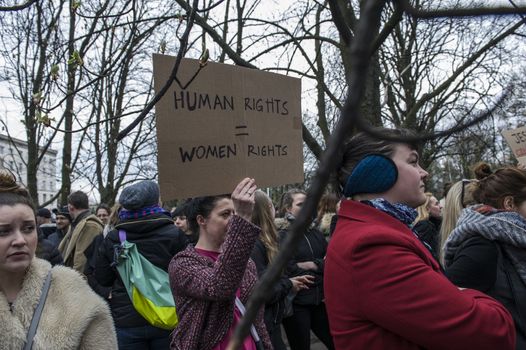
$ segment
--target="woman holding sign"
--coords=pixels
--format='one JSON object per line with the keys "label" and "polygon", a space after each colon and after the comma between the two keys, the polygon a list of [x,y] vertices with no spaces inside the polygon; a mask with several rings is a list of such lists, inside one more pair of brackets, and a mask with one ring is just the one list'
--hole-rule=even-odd
{"label": "woman holding sign", "polygon": [[[500,303],[476,290],[459,288],[450,282],[443,274],[438,263],[411,229],[416,216],[416,207],[425,202],[425,180],[428,174],[419,164],[418,145],[408,142],[393,142],[376,138],[360,132],[350,139],[344,147],[338,178],[346,200],[342,200],[336,229],[329,244],[325,265],[325,294],[331,332],[337,349],[513,349],[515,345],[515,329],[510,314]],[[381,129],[385,135],[402,137],[410,135],[408,131]]]}
{"label": "woman holding sign", "polygon": [[[187,218],[191,230],[200,234],[195,246],[191,245],[174,257],[169,268],[171,288],[176,302],[179,324],[172,334],[171,348],[185,350],[203,349],[222,350],[226,348],[244,310],[244,306],[257,280],[257,272],[254,263],[249,259],[256,240],[261,232],[260,228],[251,223],[256,187],[253,179],[245,178],[236,187],[231,195],[214,196],[194,198],[188,205]],[[263,307],[259,313],[250,336],[245,339],[242,350],[273,349],[263,321]]]}

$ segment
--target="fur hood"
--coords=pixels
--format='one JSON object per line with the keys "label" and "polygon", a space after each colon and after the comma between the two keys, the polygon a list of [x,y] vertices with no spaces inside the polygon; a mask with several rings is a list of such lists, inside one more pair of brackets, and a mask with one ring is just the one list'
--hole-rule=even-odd
{"label": "fur hood", "polygon": [[[102,299],[93,292],[81,275],[73,270],[63,266],[55,266],[52,270],[51,284],[37,331],[33,343],[33,350],[54,349],[117,349],[115,330],[108,306]],[[22,288],[11,308],[4,294],[0,291],[0,350],[6,349],[22,349],[24,345],[34,311],[38,303],[46,276],[51,267],[48,262],[35,257],[32,262],[24,280]]]}
{"label": "fur hood", "polygon": [[333,212],[329,213],[326,213],[323,215],[319,224],[319,230],[326,236],[328,236],[330,232],[330,227],[333,216],[337,214],[334,213]]}

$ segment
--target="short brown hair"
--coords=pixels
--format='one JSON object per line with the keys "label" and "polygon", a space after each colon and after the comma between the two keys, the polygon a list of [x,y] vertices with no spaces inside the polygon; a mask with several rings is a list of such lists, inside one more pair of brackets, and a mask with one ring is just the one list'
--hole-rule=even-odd
{"label": "short brown hair", "polygon": [[79,209],[89,209],[89,200],[87,194],[81,191],[75,191],[68,196],[68,204],[72,205],[74,208]]}

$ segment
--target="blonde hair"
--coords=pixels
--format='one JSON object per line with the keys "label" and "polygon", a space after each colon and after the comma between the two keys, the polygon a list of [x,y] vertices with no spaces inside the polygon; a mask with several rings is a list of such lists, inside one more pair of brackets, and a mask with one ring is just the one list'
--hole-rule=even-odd
{"label": "blonde hair", "polygon": [[450,234],[455,227],[463,209],[468,206],[476,203],[473,194],[477,187],[477,180],[473,179],[459,181],[452,185],[445,199],[445,201],[442,216],[442,221],[440,231],[440,258],[443,264],[443,253],[442,248]]}
{"label": "blonde hair", "polygon": [[260,227],[261,229],[260,239],[265,247],[267,252],[267,257],[270,264],[277,254],[279,249],[277,231],[272,213],[272,202],[268,196],[263,192],[258,189],[255,193],[255,203],[252,215],[252,223]]}
{"label": "blonde hair", "polygon": [[115,227],[120,221],[119,214],[122,209],[122,205],[119,203],[115,203],[110,210],[111,210],[108,222],[111,227]]}
{"label": "blonde hair", "polygon": [[430,192],[426,192],[425,195],[426,196],[426,200],[423,204],[416,208],[418,215],[413,224],[415,224],[419,222],[419,221],[423,221],[428,220],[430,215],[429,208],[430,200],[433,196],[434,195]]}

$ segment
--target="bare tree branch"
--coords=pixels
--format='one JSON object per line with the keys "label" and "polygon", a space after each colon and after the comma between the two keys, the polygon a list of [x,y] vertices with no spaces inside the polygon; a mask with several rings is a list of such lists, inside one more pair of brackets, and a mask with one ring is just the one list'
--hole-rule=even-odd
{"label": "bare tree branch", "polygon": [[145,118],[155,105],[164,95],[169,89],[176,78],[181,61],[186,51],[189,36],[197,15],[195,9],[198,3],[198,0],[193,0],[193,5],[189,9],[190,14],[186,29],[180,41],[180,47],[171,73],[167,81],[163,87],[145,107],[145,108],[135,120],[127,127],[120,132],[117,136],[117,141],[121,140],[136,126]]}
{"label": "bare tree branch", "polygon": [[17,11],[22,10],[29,7],[33,4],[39,0],[30,0],[20,5],[6,6],[0,6],[0,12]]}
{"label": "bare tree branch", "polygon": [[500,16],[505,15],[509,15],[526,14],[526,7],[521,7],[517,6],[511,7],[487,7],[465,8],[438,9],[430,10],[421,10],[417,9],[410,4],[409,0],[397,0],[400,4],[405,12],[417,18],[427,19],[443,17],[474,17],[498,15]]}

